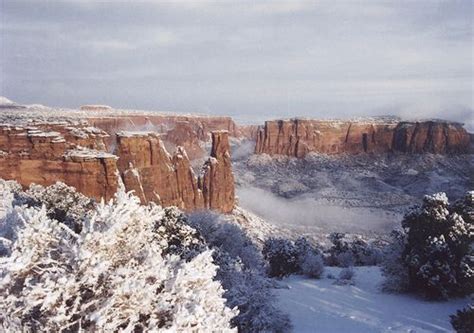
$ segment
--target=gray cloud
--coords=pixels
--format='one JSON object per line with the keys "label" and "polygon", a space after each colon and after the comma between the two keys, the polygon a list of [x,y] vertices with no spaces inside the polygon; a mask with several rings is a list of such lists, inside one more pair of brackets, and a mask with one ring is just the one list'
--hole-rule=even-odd
{"label": "gray cloud", "polygon": [[322,1],[192,2],[123,1],[117,2],[70,1],[5,1],[1,2],[1,94],[23,103],[38,103],[73,107],[87,103],[104,103],[119,107],[205,112],[234,115],[238,120],[259,121],[268,118],[295,116],[344,117],[392,113],[404,116],[439,117],[467,122],[473,130],[472,1]]}

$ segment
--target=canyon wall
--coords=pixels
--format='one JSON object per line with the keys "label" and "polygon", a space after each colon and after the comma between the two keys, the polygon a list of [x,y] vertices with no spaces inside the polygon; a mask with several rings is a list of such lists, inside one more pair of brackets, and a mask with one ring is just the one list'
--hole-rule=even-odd
{"label": "canyon wall", "polygon": [[212,209],[226,213],[232,211],[235,199],[234,190],[234,182],[230,157],[228,131],[214,131],[212,135],[212,149],[211,156],[205,163],[202,173],[199,177],[195,175],[184,147],[178,146],[172,156],[168,154],[158,133],[126,132],[117,132],[117,144],[116,153],[119,157],[118,168],[127,190],[134,190],[143,203],[153,202],[166,206],[176,206],[184,210]]}
{"label": "canyon wall", "polygon": [[375,121],[371,122],[325,121],[302,119],[294,119],[290,120],[283,120],[267,121],[264,126],[259,128],[257,135],[255,152],[273,155],[286,155],[300,158],[311,152],[331,154],[346,153],[352,154],[361,153],[376,153],[391,152],[448,154],[453,153],[466,153],[469,149],[469,135],[461,124],[437,121],[413,122],[389,122]]}
{"label": "canyon wall", "polygon": [[116,138],[114,154],[107,153],[105,140],[110,140],[110,136],[104,131],[87,125],[74,127],[69,124],[42,123],[35,126],[24,126],[0,125],[0,178],[17,180],[22,186],[26,187],[33,183],[47,186],[59,181],[75,187],[79,192],[99,200],[112,198],[117,190],[120,176],[127,191],[133,190],[143,203],[153,202],[166,206],[175,206],[188,211],[203,209],[211,209],[226,213],[232,211],[234,204],[234,184],[230,157],[228,131],[211,132],[212,142],[212,155],[206,162],[201,175],[197,177],[191,167],[190,161],[184,148],[179,145],[172,156],[168,153],[158,133],[122,131],[111,137]]}
{"label": "canyon wall", "polygon": [[161,139],[169,146],[181,146],[185,148],[190,158],[193,159],[201,158],[206,155],[201,143],[209,141],[211,132],[217,130],[227,130],[231,136],[238,137],[242,135],[239,129],[231,117],[217,116],[201,116],[169,115],[135,115],[113,116],[101,116],[101,117],[85,115],[84,119],[92,126],[99,128],[111,134],[110,140],[105,141],[112,151],[115,143],[114,133],[122,131],[153,131],[161,134]]}
{"label": "canyon wall", "polygon": [[199,180],[199,188],[202,189],[204,200],[204,206],[214,210],[219,209],[225,212],[230,212],[233,208],[235,199],[234,178],[232,171],[230,149],[228,135],[228,131],[214,131],[212,134],[212,142],[211,157],[205,163],[203,170],[203,175]]}
{"label": "canyon wall", "polygon": [[66,127],[59,125],[46,124],[41,127],[27,127],[0,125],[0,178],[17,180],[22,186],[26,187],[33,183],[47,186],[53,184],[57,181],[61,181],[76,188],[80,192],[91,197],[108,199],[112,198],[118,187],[116,172],[116,156],[89,148],[103,148],[104,144],[101,140],[108,135],[99,130],[88,128],[83,129]]}

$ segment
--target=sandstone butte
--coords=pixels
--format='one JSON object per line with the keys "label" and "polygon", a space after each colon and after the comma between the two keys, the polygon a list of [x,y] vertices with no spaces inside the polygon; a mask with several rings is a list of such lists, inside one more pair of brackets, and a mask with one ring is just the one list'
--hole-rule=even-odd
{"label": "sandstone butte", "polygon": [[55,109],[47,107],[35,108],[24,107],[21,111],[8,106],[0,111],[0,122],[12,122],[16,124],[22,124],[40,122],[66,122],[99,128],[110,135],[102,140],[109,151],[114,151],[116,142],[116,133],[122,131],[151,131],[160,133],[167,150],[174,151],[178,145],[184,147],[190,159],[205,158],[206,152],[202,143],[210,141],[211,132],[218,130],[227,130],[232,137],[240,137],[254,134],[247,130],[247,127],[238,127],[230,116],[213,116],[194,114],[181,114],[168,112],[114,109],[105,105],[84,105],[77,109]]}
{"label": "sandstone butte", "polygon": [[[234,182],[230,158],[228,131],[212,131],[212,156],[205,162],[201,176],[196,177],[184,148],[178,146],[172,157],[165,149],[159,134],[148,132],[120,132],[113,136],[116,141],[115,145],[111,140],[111,136],[105,131],[87,124],[71,126],[67,123],[55,123],[49,122],[29,126],[0,124],[0,178],[17,180],[21,185],[26,187],[33,183],[47,185],[60,181],[76,188],[79,192],[99,200],[112,198],[119,186],[119,182],[123,180],[126,190],[134,190],[143,203],[154,202],[167,206],[174,205],[188,211],[207,208],[226,213],[232,211],[234,204]],[[115,147],[114,154],[106,152],[112,143]]]}
{"label": "sandstone butte", "polygon": [[390,152],[413,153],[454,154],[467,153],[470,147],[470,134],[458,123],[439,121],[407,122],[403,121],[327,121],[304,119],[266,121],[257,131],[255,153],[265,153],[271,155],[285,155],[300,158],[311,152],[330,154],[346,153],[350,154],[365,153],[385,153]]}
{"label": "sandstone butte", "polygon": [[221,130],[227,130],[231,136],[236,137],[242,136],[240,130],[235,123],[230,117],[220,116],[170,115],[150,115],[137,114],[139,115],[128,114],[118,117],[113,115],[95,114],[88,113],[85,118],[90,125],[101,129],[111,134],[110,138],[105,141],[108,146],[113,146],[115,143],[114,133],[124,130],[134,131],[138,130],[158,132],[161,133],[161,139],[173,150],[178,146],[184,147],[191,159],[201,158],[205,156],[205,151],[199,143],[208,141],[212,131]]}

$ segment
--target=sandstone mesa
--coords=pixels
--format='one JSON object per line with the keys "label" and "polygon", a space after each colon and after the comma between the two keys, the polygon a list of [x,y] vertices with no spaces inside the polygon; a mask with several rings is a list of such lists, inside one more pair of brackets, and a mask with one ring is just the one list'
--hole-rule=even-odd
{"label": "sandstone mesa", "polygon": [[255,152],[273,155],[286,155],[300,158],[311,152],[330,154],[346,153],[350,154],[365,153],[388,153],[393,152],[412,153],[456,154],[469,152],[470,134],[463,128],[461,124],[442,121],[426,121],[416,122],[394,121],[375,121],[370,122],[364,121],[357,122],[343,121],[325,121],[305,119],[266,121],[264,126],[259,127],[257,134]]}
{"label": "sandstone mesa", "polygon": [[[411,122],[379,119],[354,121],[298,119],[266,121],[263,126],[238,126],[230,117],[181,114],[165,112],[120,110],[101,105],[86,105],[76,109],[53,109],[46,107],[25,106],[20,109],[6,107],[0,111],[0,178],[17,180],[24,188],[33,183],[49,185],[61,180],[83,193],[98,200],[112,198],[122,182],[127,191],[133,190],[143,203],[155,202],[164,206],[176,206],[187,211],[210,209],[226,213],[233,211],[235,200],[235,193],[230,151],[229,137],[255,140],[255,154],[282,155],[301,158],[312,152],[328,154],[375,154],[395,152],[413,154],[427,153],[442,154],[457,154],[468,153],[470,148],[470,136],[461,124],[443,121],[425,121]],[[205,144],[212,141],[210,156],[206,158]],[[202,168],[196,170],[195,161],[205,158]]]}

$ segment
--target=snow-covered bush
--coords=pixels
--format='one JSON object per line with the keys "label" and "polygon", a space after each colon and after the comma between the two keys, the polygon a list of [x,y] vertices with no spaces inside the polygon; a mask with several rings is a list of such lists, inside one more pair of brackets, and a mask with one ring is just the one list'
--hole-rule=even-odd
{"label": "snow-covered bush", "polygon": [[463,309],[457,311],[456,315],[451,315],[451,323],[453,327],[457,333],[470,333],[474,332],[474,304],[470,304]]}
{"label": "snow-covered bush", "polygon": [[299,263],[301,266],[307,254],[312,253],[310,254],[320,255],[321,251],[317,248],[313,246],[309,240],[305,237],[299,237],[294,243]]}
{"label": "snow-covered bush", "polygon": [[231,321],[243,332],[286,332],[290,330],[290,321],[288,316],[280,311],[276,306],[276,298],[272,290],[272,286],[268,278],[264,275],[262,254],[240,227],[225,220],[222,216],[215,213],[206,213],[196,213],[189,216],[188,223],[197,229],[206,242],[214,251],[214,261],[218,265],[217,278],[222,284],[225,290],[224,296],[227,300],[226,305],[231,308],[238,307],[240,313]]}
{"label": "snow-covered bush", "polygon": [[[5,256],[10,254],[11,248],[13,242],[16,238],[16,233],[15,229],[17,224],[18,218],[13,208],[14,196],[15,188],[18,183],[8,182],[0,179],[0,257]],[[21,187],[19,190],[21,191]]]}
{"label": "snow-covered bush", "polygon": [[[406,234],[406,241],[403,241],[402,262],[408,269],[408,289],[430,298],[446,298],[450,296],[458,296],[474,293],[474,226],[472,216],[474,205],[474,192],[469,192],[465,198],[452,205],[448,204],[448,199],[444,193],[440,193],[430,196],[425,196],[422,206],[415,208],[405,216],[402,225]],[[393,267],[385,270],[388,274],[395,269]]]}
{"label": "snow-covered bush", "polygon": [[344,233],[335,232],[329,235],[329,239],[332,244],[331,248],[328,250],[328,254],[325,258],[326,264],[332,266],[346,267],[353,266],[361,266],[376,265],[382,261],[382,245],[377,240],[367,241],[359,236],[354,236],[350,238]]}
{"label": "snow-covered bush", "polygon": [[188,259],[192,258],[206,249],[205,242],[197,230],[189,226],[186,217],[180,210],[175,207],[166,207],[163,216],[157,223],[154,224],[154,233],[158,235],[163,246],[163,254],[171,254],[178,255],[184,259]]}
{"label": "snow-covered bush", "polygon": [[311,245],[311,244],[306,238],[302,237],[293,242],[283,238],[270,238],[265,241],[262,253],[267,262],[269,276],[274,277],[281,277],[293,274],[303,274],[313,278],[319,278],[324,270],[324,266],[323,259],[319,250]]}
{"label": "snow-covered bush", "polygon": [[308,252],[304,257],[304,258],[301,265],[301,270],[303,274],[311,278],[320,278],[322,274],[324,271],[324,265],[323,260],[321,256],[310,252]]}
{"label": "snow-covered bush", "polygon": [[[176,218],[172,211],[168,212],[155,205],[141,206],[138,198],[119,192],[114,202],[98,204],[91,217],[86,219],[80,233],[75,233],[64,224],[51,218],[46,207],[14,207],[21,224],[11,249],[11,254],[0,262],[0,327],[6,331],[123,331],[127,332],[152,330],[175,331],[206,331],[210,328],[217,331],[230,331],[230,321],[238,312],[225,306],[224,291],[220,283],[213,280],[218,267],[213,263],[212,251],[206,250],[192,256],[181,248],[199,244],[199,239],[193,237],[193,232]],[[167,235],[167,230],[174,221],[176,235]],[[175,253],[184,255],[188,260],[183,259]]]}
{"label": "snow-covered bush", "polygon": [[258,270],[262,270],[264,265],[263,257],[261,252],[251,239],[244,231],[241,227],[236,224],[227,221],[223,215],[213,212],[198,212],[190,215],[186,222],[193,228],[197,230],[209,246],[216,247],[228,253],[233,258],[240,260],[246,269]]}
{"label": "snow-covered bush", "polygon": [[382,274],[384,275],[385,279],[382,286],[383,290],[390,292],[403,292],[408,290],[408,268],[403,259],[403,253],[406,246],[407,238],[406,233],[402,230],[394,230],[391,234],[391,242],[384,250],[384,258],[381,265]]}
{"label": "snow-covered bush", "polygon": [[239,313],[231,322],[237,326],[241,332],[286,332],[290,331],[291,325],[288,315],[280,311],[276,305],[276,298],[272,290],[273,286],[270,280],[263,275],[261,271],[257,271],[245,268],[242,262],[221,250],[215,250],[214,259],[219,266],[217,278],[226,290],[224,296],[227,300],[227,306],[231,308],[238,307]]}
{"label": "snow-covered bush", "polygon": [[348,267],[346,267],[341,270],[336,281],[335,280],[334,284],[341,285],[353,285],[354,283],[355,272],[352,266]]}
{"label": "snow-covered bush", "polygon": [[298,252],[293,243],[289,240],[281,238],[269,238],[264,242],[263,253],[264,257],[268,263],[268,273],[270,277],[281,277],[296,273],[300,270]]}
{"label": "snow-covered bush", "polygon": [[354,271],[353,267],[346,267],[341,270],[339,275],[338,278],[342,280],[352,280],[355,275],[355,271]]}
{"label": "snow-covered bush", "polygon": [[50,218],[64,223],[76,232],[80,232],[84,220],[90,217],[94,208],[94,201],[91,199],[76,191],[74,187],[69,186],[61,182],[57,182],[51,186],[45,187],[39,185],[33,184],[24,192],[18,192],[16,196],[19,203],[31,206],[41,207],[43,204],[46,208],[47,214]]}
{"label": "snow-covered bush", "polygon": [[363,239],[359,236],[356,236],[354,240],[350,244],[350,250],[352,254],[353,258],[353,262],[355,266],[371,266],[376,265],[382,261],[383,257],[383,246],[375,240],[373,240],[370,242]]}

